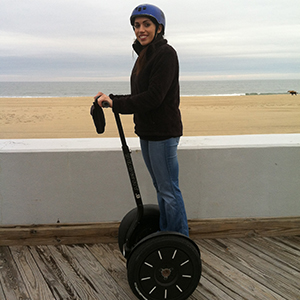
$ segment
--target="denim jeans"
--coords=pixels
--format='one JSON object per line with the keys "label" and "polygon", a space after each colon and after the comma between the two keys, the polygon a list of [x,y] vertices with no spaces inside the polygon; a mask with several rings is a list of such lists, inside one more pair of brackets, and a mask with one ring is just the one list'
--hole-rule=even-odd
{"label": "denim jeans", "polygon": [[188,226],[186,213],[183,198],[180,190],[178,181],[179,169],[177,155],[177,147],[179,142],[179,138],[171,138],[163,141],[154,141],[140,140],[141,147],[144,160],[150,174],[157,193],[157,198],[160,211],[160,227],[161,231],[175,231],[189,236]]}

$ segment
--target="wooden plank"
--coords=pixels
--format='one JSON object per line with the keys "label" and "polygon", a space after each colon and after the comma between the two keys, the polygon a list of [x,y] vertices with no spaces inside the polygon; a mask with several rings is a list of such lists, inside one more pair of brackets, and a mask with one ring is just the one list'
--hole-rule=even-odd
{"label": "wooden plank", "polygon": [[269,244],[281,251],[283,255],[286,255],[289,259],[294,260],[295,257],[297,260],[295,262],[298,268],[299,268],[299,259],[298,259],[300,255],[300,239],[299,242],[295,246],[291,247],[285,243],[283,237],[278,239],[276,237],[270,238],[266,237],[265,239],[264,237],[265,242]]}
{"label": "wooden plank", "polygon": [[1,280],[0,282],[0,299],[6,300],[6,298],[4,294],[4,292],[1,285]]}
{"label": "wooden plank", "polygon": [[[45,291],[43,285],[49,288],[50,298],[43,297],[47,299],[135,299],[127,281],[126,259],[120,253],[117,243],[63,246],[50,246],[15,247],[12,253],[8,247],[0,247],[0,300],[23,299],[39,300],[43,299],[38,291]],[[217,300],[264,299],[289,300],[299,299],[298,284],[300,276],[300,238],[296,236],[279,238],[275,237],[269,238],[256,237],[237,239],[195,239],[202,253],[203,270],[201,279],[195,291],[187,300]],[[31,283],[34,287],[34,293],[29,293],[26,289],[32,289],[28,283],[34,277],[37,282]]]}
{"label": "wooden plank", "polygon": [[35,260],[35,261],[42,273],[45,281],[51,290],[56,300],[57,299],[75,299],[75,295],[63,279],[64,279],[61,274],[61,270],[52,257],[48,247],[44,246],[30,246],[30,251]]}
{"label": "wooden plank", "polygon": [[218,293],[224,293],[226,296],[236,300],[242,300],[246,299],[242,297],[238,294],[238,291],[234,290],[235,287],[231,285],[217,269],[203,261],[203,270],[201,282],[203,282],[203,285],[206,283],[202,281],[205,279],[213,289],[212,289],[211,293],[215,293],[216,290],[218,290],[217,294]]}
{"label": "wooden plank", "polygon": [[115,243],[110,243],[108,244],[98,244],[88,245],[89,250],[94,256],[101,264],[110,274],[118,284],[130,297],[132,300],[135,297],[128,284],[127,275],[126,260],[120,252],[118,245]]}
{"label": "wooden plank", "polygon": [[263,253],[257,250],[246,243],[242,241],[236,239],[231,241],[230,242],[232,246],[237,247],[236,252],[243,253],[246,255],[252,267],[253,267],[259,272],[263,273],[264,277],[270,277],[277,285],[286,289],[291,292],[293,291],[295,296],[298,292],[299,284],[299,280],[294,276],[293,272],[285,272],[283,268],[281,263],[274,259],[268,262],[268,253],[270,252]]}
{"label": "wooden plank", "polygon": [[230,238],[239,237],[266,236],[287,236],[300,235],[300,217],[292,217],[290,218],[256,218],[234,219],[216,219],[194,220],[189,220],[190,234],[191,237],[199,238],[217,238],[232,237]]}
{"label": "wooden plank", "polygon": [[[218,240],[200,240],[198,245],[201,245],[201,252],[206,250],[209,251],[215,255],[225,263],[229,264],[233,268],[244,275],[239,278],[235,279],[239,285],[249,286],[250,290],[253,296],[258,297],[255,299],[286,299],[269,289],[268,284],[270,279],[264,277],[264,272],[261,274],[263,279],[266,281],[257,281],[257,273],[259,273],[248,261],[248,254],[243,253],[241,254],[233,252],[231,247],[229,248],[226,243],[222,243],[222,241]],[[228,272],[227,276],[231,277],[231,272]],[[231,241],[236,239],[228,239]]]}
{"label": "wooden plank", "polygon": [[203,293],[197,289],[190,295],[190,297],[186,300],[200,300],[198,299],[205,300],[213,300],[213,299],[211,296],[210,298],[208,297],[207,296],[205,293]]}
{"label": "wooden plank", "polygon": [[[250,239],[243,239],[243,243],[245,243],[254,248],[258,250],[257,255],[262,257],[269,262],[277,265],[279,269],[283,270],[288,273],[298,278],[300,283],[300,261],[299,256],[290,255],[284,251],[281,247],[277,246],[272,242],[274,238],[271,238],[269,242],[266,241],[265,238],[252,238]],[[298,244],[300,247],[300,240]]]}
{"label": "wooden plank", "polygon": [[1,297],[0,299],[30,299],[29,295],[25,286],[22,278],[8,247],[0,247],[0,267],[1,273],[0,277],[1,289],[5,297]]}
{"label": "wooden plank", "polygon": [[204,276],[201,277],[200,282],[193,296],[195,296],[197,300],[198,299],[217,300],[221,300],[219,299],[226,300],[231,300],[235,299],[230,296],[221,289],[220,289],[212,282],[208,279],[205,270],[204,271]]}
{"label": "wooden plank", "polygon": [[298,245],[299,245],[300,241],[300,235],[298,236],[299,235],[295,236],[287,236],[286,238],[293,241]]}
{"label": "wooden plank", "polygon": [[[132,296],[128,296],[124,291],[119,285],[119,282],[114,280],[106,270],[85,246],[75,245],[73,247],[69,246],[60,246],[64,249],[64,253],[68,255],[73,257],[73,261],[77,263],[76,264],[77,270],[93,288],[101,297],[96,299],[121,299],[128,300],[132,299]],[[114,259],[111,255],[109,259]]]}
{"label": "wooden plank", "polygon": [[268,267],[263,260],[259,260],[256,256],[255,259],[251,254],[235,244],[236,239],[219,239],[217,240],[209,240],[201,241],[202,248],[201,249],[205,248],[207,249],[219,257],[222,261],[226,262],[244,274],[246,274],[253,282],[257,282],[255,286],[261,290],[258,294],[254,293],[258,298],[260,294],[261,295],[265,296],[260,299],[285,299],[286,296],[294,296],[294,293],[290,291],[290,287],[274,278],[272,271],[268,270]]}
{"label": "wooden plank", "polygon": [[[0,246],[21,245],[57,245],[64,244],[95,243],[103,243],[116,242],[118,233],[119,222],[112,222],[110,223],[65,224],[27,225],[29,226],[4,226],[0,227]],[[251,218],[241,219],[218,219],[196,220],[189,220],[190,234],[192,238],[212,238],[235,237],[268,236],[283,236],[300,235],[300,217],[293,217],[289,218],[261,218],[255,219]]]}
{"label": "wooden plank", "polygon": [[86,243],[115,242],[117,238],[119,223],[94,223],[92,224],[52,224],[42,225],[20,226],[8,226],[0,227],[0,245],[12,246],[15,245],[48,245],[71,244]]}
{"label": "wooden plank", "polygon": [[282,237],[279,239],[275,237],[274,236],[273,240],[285,245],[291,249],[289,251],[293,253],[295,255],[299,257],[300,255],[299,240],[298,242],[295,238],[294,240],[290,237]]}
{"label": "wooden plank", "polygon": [[48,286],[45,282],[43,276],[40,271],[33,258],[27,246],[14,246],[10,247],[12,254],[17,265],[29,295],[29,299],[33,299],[46,300],[55,299],[51,291]]}
{"label": "wooden plank", "polygon": [[241,299],[254,300],[261,299],[256,297],[255,287],[256,283],[250,280],[250,278],[226,262],[223,261],[214,254],[207,250],[206,248],[202,247],[201,250],[202,260],[204,268],[204,272],[203,276],[214,283],[221,290],[226,294],[230,295],[233,299]]}
{"label": "wooden plank", "polygon": [[280,249],[284,254],[289,256],[292,260],[294,258],[298,259],[298,263],[296,263],[298,267],[299,263],[300,252],[300,248],[298,245],[298,248],[292,247],[291,247],[282,241],[284,240],[274,238],[270,239],[271,238],[266,238],[266,241],[269,243],[273,243],[274,246]]}
{"label": "wooden plank", "polygon": [[78,268],[78,261],[71,256],[68,255],[61,246],[55,246],[49,245],[48,248],[54,260],[56,265],[59,266],[60,271],[61,275],[61,279],[68,288],[71,293],[75,295],[74,299],[101,299],[99,293],[95,291],[93,286],[83,277]]}

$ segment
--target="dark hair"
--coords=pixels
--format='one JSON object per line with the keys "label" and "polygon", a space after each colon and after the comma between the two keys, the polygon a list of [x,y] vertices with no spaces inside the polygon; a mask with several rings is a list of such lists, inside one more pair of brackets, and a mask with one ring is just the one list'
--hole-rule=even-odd
{"label": "dark hair", "polygon": [[162,26],[162,29],[160,33],[158,34],[162,34],[163,37],[164,33],[164,25],[162,24],[159,24],[155,18],[151,16],[146,16],[155,24],[156,28],[156,33],[157,33],[159,26],[160,25]]}
{"label": "dark hair", "polygon": [[[136,66],[136,74],[138,75],[146,63],[147,61],[147,55],[148,51],[153,51],[155,47],[155,42],[164,38],[164,26],[160,24],[156,21],[156,19],[150,16],[146,16],[155,24],[156,28],[156,30],[154,39],[147,45],[144,47],[140,44],[138,40],[136,39],[134,43],[140,45],[138,46],[142,49],[139,55]],[[162,30],[161,32],[157,34],[157,30],[158,32],[159,25],[161,25],[162,26]]]}
{"label": "dark hair", "polygon": [[[163,39],[163,36],[160,32],[155,39],[148,45],[143,48],[138,57],[136,65],[136,74],[138,75],[143,68],[147,61],[148,53],[150,54],[151,53],[155,50],[155,45],[156,41]],[[139,43],[138,41],[135,42]]]}

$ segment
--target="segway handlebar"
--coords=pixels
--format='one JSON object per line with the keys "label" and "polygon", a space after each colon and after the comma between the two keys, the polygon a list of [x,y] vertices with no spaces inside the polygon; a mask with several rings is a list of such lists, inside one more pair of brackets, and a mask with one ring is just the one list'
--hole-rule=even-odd
{"label": "segway handlebar", "polygon": [[[105,101],[102,102],[102,107],[105,108],[106,108],[110,107],[109,102]],[[95,102],[96,101],[102,96],[98,96],[95,98]]]}
{"label": "segway handlebar", "polygon": [[105,101],[102,102],[102,107],[105,108],[106,108],[110,107],[109,102]]}

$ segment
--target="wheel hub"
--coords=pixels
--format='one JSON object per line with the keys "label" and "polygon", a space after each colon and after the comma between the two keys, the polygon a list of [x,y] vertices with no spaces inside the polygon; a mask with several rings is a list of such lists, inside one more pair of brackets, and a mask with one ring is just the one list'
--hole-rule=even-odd
{"label": "wheel hub", "polygon": [[173,268],[162,268],[164,269],[160,269],[160,272],[164,280],[168,280],[168,279],[171,274],[173,270]]}

